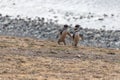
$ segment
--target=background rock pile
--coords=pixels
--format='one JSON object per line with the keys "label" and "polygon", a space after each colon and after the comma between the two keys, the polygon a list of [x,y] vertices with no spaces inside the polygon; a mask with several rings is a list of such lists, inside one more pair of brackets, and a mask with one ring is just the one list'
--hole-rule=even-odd
{"label": "background rock pile", "polygon": [[[0,35],[18,36],[21,37],[30,37],[35,38],[42,39],[57,40],[57,37],[56,39],[58,29],[59,29],[63,26],[59,24],[56,23],[58,22],[52,22],[52,20],[46,20],[43,18],[36,17],[35,19],[27,18],[25,18],[23,19],[18,16],[17,18],[12,18],[9,16],[8,15],[4,16],[3,17],[0,13]],[[113,48],[120,49],[120,30],[115,30],[117,31],[110,30],[106,31],[101,29],[102,30],[90,29],[84,28],[80,30],[80,35],[83,35],[83,39],[84,40],[80,41],[80,45],[96,47],[111,48]],[[72,34],[72,27],[70,27],[70,31]]]}

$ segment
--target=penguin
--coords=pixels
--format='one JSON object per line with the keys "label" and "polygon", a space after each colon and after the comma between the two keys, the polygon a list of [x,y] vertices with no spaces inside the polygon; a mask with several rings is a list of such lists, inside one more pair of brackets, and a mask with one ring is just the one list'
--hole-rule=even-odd
{"label": "penguin", "polygon": [[63,42],[65,46],[66,44],[65,39],[68,34],[71,38],[72,37],[69,31],[68,32],[68,28],[69,26],[65,24],[63,28],[60,30],[59,29],[59,33],[58,37],[59,35],[58,42],[59,46],[61,42]]}
{"label": "penguin", "polygon": [[82,35],[81,37],[79,33],[80,25],[75,25],[74,30],[72,37],[73,41],[73,46],[77,47],[80,40],[82,40]]}

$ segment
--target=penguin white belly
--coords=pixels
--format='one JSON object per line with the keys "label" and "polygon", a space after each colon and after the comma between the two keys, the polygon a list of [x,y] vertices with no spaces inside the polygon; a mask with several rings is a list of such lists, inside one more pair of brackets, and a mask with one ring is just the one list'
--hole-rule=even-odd
{"label": "penguin white belly", "polygon": [[60,36],[60,40],[63,41],[65,40],[67,33],[67,31],[63,31],[61,35]]}

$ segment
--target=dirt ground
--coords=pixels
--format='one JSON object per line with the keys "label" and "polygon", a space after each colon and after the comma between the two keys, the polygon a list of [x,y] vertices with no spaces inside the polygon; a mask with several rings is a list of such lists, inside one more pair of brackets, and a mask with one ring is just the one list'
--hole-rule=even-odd
{"label": "dirt ground", "polygon": [[120,50],[111,49],[107,49],[90,47],[80,46],[77,48],[70,46],[58,45],[56,42],[44,40],[40,40],[28,38],[12,37],[4,36],[0,36],[0,80],[120,80]]}

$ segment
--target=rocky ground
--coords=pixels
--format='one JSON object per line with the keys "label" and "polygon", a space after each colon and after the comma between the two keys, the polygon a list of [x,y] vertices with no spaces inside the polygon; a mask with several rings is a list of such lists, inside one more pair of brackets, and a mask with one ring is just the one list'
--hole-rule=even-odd
{"label": "rocky ground", "polygon": [[[30,37],[34,38],[43,39],[56,40],[57,31],[63,26],[61,25],[56,22],[54,22],[50,19],[41,18],[37,17],[35,19],[27,18],[27,17],[23,19],[18,15],[17,18],[13,18],[7,15],[8,16],[2,16],[2,14],[0,14],[0,34],[2,35],[17,36],[26,37]],[[120,30],[114,30],[116,31],[111,30],[107,30],[107,31],[100,29],[102,30],[90,29],[84,28],[80,30],[80,34],[83,35],[83,39],[84,40],[80,41],[80,45],[87,46],[96,47],[107,48],[111,48],[120,49]],[[70,26],[70,31],[72,34],[72,26]],[[98,19],[101,21],[104,19]],[[84,17],[80,18],[83,19],[84,19]],[[104,16],[106,16],[105,14]],[[105,27],[104,25],[103,27]]]}
{"label": "rocky ground", "polygon": [[0,36],[0,80],[119,80],[120,78],[120,50],[110,49],[100,48],[88,47],[80,46],[77,48],[72,47],[74,46],[69,45],[65,46],[63,45],[59,45],[55,42],[46,40],[41,40],[28,38],[14,37],[4,36]]}

